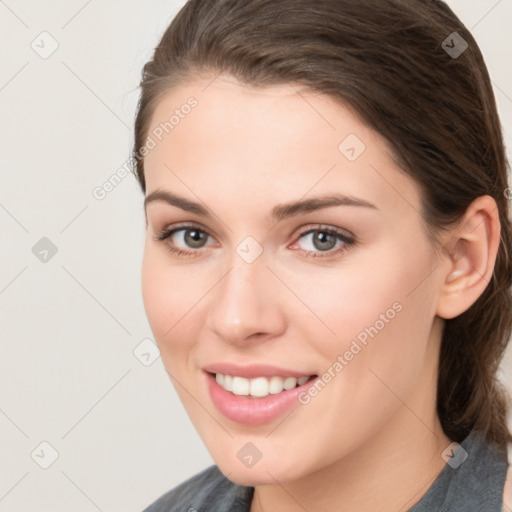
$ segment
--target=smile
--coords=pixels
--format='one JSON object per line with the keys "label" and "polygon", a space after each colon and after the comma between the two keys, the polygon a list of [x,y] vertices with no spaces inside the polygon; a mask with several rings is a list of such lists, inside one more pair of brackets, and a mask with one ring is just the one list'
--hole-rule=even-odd
{"label": "smile", "polygon": [[289,390],[304,384],[315,376],[289,377],[285,377],[277,376],[249,378],[224,374],[216,372],[215,376],[216,382],[225,390],[239,396],[265,397],[271,394],[276,394],[280,393],[284,390]]}

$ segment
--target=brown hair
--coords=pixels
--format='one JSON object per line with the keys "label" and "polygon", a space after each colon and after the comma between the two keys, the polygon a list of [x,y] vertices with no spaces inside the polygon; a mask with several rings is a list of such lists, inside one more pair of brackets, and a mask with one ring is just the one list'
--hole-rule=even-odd
{"label": "brown hair", "polygon": [[480,51],[473,37],[445,3],[434,0],[191,0],[184,5],[163,35],[151,59],[143,68],[132,156],[133,170],[145,194],[144,161],[139,151],[148,135],[149,123],[157,103],[171,88],[203,75],[229,74],[244,84],[256,87],[295,83],[350,104],[365,122],[388,140],[399,166],[418,183],[422,192],[422,215],[434,245],[438,250],[436,235],[461,218],[470,203],[477,197],[488,194],[496,200],[501,224],[501,238],[493,275],[484,292],[466,312],[446,321],[440,354],[437,394],[437,409],[444,432],[450,439],[460,442],[474,429],[483,433],[488,441],[504,451],[512,438],[507,426],[508,395],[496,375],[511,333],[512,317],[512,227],[508,216],[506,159],[499,119],[489,76]]}

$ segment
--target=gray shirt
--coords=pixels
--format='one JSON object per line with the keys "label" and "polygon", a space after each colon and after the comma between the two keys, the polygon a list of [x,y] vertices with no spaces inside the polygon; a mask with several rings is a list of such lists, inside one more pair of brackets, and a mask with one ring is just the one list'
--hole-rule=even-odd
{"label": "gray shirt", "polygon": [[[498,450],[486,442],[480,434],[473,430],[460,445],[457,449],[451,452],[447,463],[419,502],[406,512],[501,512],[503,501],[503,492],[508,466],[505,453]],[[193,476],[162,496],[142,512],[249,512],[254,491],[254,487],[243,486],[233,483],[222,474],[217,466],[213,465]]]}

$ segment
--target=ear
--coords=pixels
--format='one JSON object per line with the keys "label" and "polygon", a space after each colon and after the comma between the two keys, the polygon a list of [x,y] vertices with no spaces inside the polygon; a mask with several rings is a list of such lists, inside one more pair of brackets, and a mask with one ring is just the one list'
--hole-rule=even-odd
{"label": "ear", "polygon": [[485,290],[492,276],[499,246],[501,228],[497,204],[491,196],[485,195],[477,198],[469,205],[461,221],[448,235],[444,247],[441,264],[443,270],[441,286],[436,313],[442,318],[447,319],[453,318],[461,314],[471,307]]}

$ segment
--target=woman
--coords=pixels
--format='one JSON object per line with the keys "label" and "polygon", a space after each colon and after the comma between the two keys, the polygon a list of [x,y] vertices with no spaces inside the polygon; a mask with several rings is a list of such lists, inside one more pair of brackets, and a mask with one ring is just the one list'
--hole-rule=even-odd
{"label": "woman", "polygon": [[179,11],[144,68],[135,130],[134,169],[145,197],[146,237],[142,273],[142,290],[146,312],[167,371],[193,423],[216,463],[161,497],[147,511],[312,511],[321,510],[498,511],[512,505],[506,494],[507,447],[512,438],[505,422],[509,398],[495,376],[511,332],[512,231],[508,216],[506,162],[499,120],[487,70],[475,40],[444,2],[424,0],[191,0]]}

